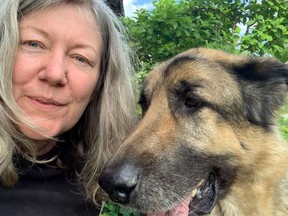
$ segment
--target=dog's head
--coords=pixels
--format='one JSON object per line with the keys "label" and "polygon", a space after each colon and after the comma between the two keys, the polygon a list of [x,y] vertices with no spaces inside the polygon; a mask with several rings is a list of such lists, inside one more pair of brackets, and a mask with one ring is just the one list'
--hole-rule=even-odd
{"label": "dog's head", "polygon": [[[278,155],[270,155],[276,148],[280,148],[277,142],[272,140],[278,139],[274,132],[275,118],[275,111],[283,105],[287,87],[288,66],[270,58],[250,58],[226,53],[221,51],[200,48],[189,50],[157,66],[150,74],[145,81],[139,102],[143,112],[143,118],[135,129],[125,140],[116,153],[103,170],[99,183],[109,195],[112,200],[125,204],[142,212],[162,212],[170,209],[187,197],[192,197],[190,207],[193,212],[201,214],[209,213],[217,201],[222,199],[231,191],[232,185],[238,182],[252,182],[256,179],[261,178],[273,182],[270,178],[283,175],[286,166],[280,167],[276,174],[267,170],[275,163],[281,162]],[[254,165],[261,162],[260,168]],[[264,157],[271,157],[270,161]]]}

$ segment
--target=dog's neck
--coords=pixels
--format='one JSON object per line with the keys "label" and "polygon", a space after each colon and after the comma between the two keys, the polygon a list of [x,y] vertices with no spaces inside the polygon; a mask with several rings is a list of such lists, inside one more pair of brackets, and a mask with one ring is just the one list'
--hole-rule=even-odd
{"label": "dog's neck", "polygon": [[[260,216],[258,215],[265,216],[288,216],[288,205],[284,203],[282,199],[285,195],[283,191],[275,192],[271,191],[266,193],[274,193],[275,195],[270,194],[266,195],[264,191],[263,194],[256,194],[252,192],[249,188],[244,189],[251,192],[248,194],[236,194],[235,195],[236,191],[234,192],[235,196],[233,195],[229,195],[223,200],[218,202],[212,212],[209,216],[229,215],[230,216]],[[243,198],[240,197],[243,196],[247,199],[247,197],[245,196],[254,197],[254,199],[250,198],[251,202],[243,202]],[[244,190],[239,189],[238,193]],[[281,192],[284,195],[281,199]],[[262,207],[265,206],[265,208]]]}
{"label": "dog's neck", "polygon": [[[280,181],[270,182],[267,179],[267,184],[263,184],[263,182],[261,182],[250,184],[252,183],[243,184],[241,179],[242,184],[235,184],[232,190],[226,195],[225,199],[219,200],[213,210],[209,216],[217,216],[221,215],[234,216],[287,216],[288,214],[288,172]],[[262,207],[265,206],[265,208]]]}
{"label": "dog's neck", "polygon": [[[244,158],[245,163],[241,168],[230,191],[226,194],[225,198],[218,201],[212,212],[209,216],[217,216],[221,215],[234,216],[288,216],[288,162],[287,143],[277,136],[272,137],[263,135],[259,137],[258,143],[264,143],[268,141],[272,146],[264,146],[265,150],[263,154],[260,149],[250,149],[249,154],[256,154],[246,158]],[[249,134],[247,134],[246,138],[241,137],[246,143],[253,142],[249,139],[255,139]],[[263,158],[270,158],[267,160],[263,160]],[[256,129],[253,133],[258,133]],[[253,161],[249,159],[253,157]]]}

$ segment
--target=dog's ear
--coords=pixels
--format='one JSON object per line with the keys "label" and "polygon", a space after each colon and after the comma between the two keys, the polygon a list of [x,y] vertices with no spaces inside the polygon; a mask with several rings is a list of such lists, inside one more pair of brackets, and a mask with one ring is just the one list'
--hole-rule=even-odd
{"label": "dog's ear", "polygon": [[241,88],[243,94],[245,115],[248,120],[258,125],[266,126],[274,124],[275,118],[275,113],[280,107],[284,105],[285,100],[287,91],[288,75],[288,65],[271,58],[253,58],[239,64],[233,64],[233,69],[239,81]]}

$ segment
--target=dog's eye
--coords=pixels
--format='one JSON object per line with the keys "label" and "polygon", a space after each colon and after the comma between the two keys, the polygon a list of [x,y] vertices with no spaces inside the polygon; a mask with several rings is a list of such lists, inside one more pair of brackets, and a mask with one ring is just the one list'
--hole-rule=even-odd
{"label": "dog's eye", "polygon": [[197,99],[195,98],[193,98],[187,97],[184,104],[186,108],[190,109],[193,108],[199,108],[204,105],[203,104],[203,103]]}

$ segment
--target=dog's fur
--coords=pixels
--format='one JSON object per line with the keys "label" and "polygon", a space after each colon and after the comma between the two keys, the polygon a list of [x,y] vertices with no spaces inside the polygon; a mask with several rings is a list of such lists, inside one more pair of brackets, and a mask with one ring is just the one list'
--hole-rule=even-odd
{"label": "dog's fur", "polygon": [[143,111],[143,118],[133,132],[128,136],[112,159],[107,165],[102,174],[102,183],[100,183],[113,199],[111,184],[105,175],[110,175],[108,179],[123,179],[133,184],[129,193],[129,199],[123,202],[142,212],[161,212],[166,211],[176,206],[196,188],[207,186],[207,190],[196,195],[191,205],[191,215],[234,216],[288,216],[288,194],[287,190],[288,156],[287,143],[280,137],[276,123],[275,112],[283,105],[287,90],[288,66],[272,58],[250,58],[243,56],[229,54],[223,51],[200,48],[189,50],[157,66],[150,74],[145,81],[140,101]]}

